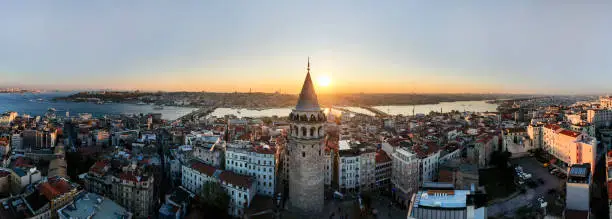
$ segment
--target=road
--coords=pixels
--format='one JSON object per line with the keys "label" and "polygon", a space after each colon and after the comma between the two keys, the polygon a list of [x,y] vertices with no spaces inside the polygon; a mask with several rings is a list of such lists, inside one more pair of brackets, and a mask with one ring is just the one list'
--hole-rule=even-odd
{"label": "road", "polygon": [[388,204],[393,202],[392,201],[389,197],[384,196],[380,196],[378,197],[374,197],[372,201],[372,207],[378,211],[378,215],[374,218],[381,219],[406,218],[407,214],[407,209],[401,209],[397,207],[397,205],[390,205]]}
{"label": "road", "polygon": [[532,157],[524,157],[511,160],[511,164],[516,164],[522,166],[524,171],[532,174],[534,180],[541,178],[544,182],[544,183],[533,189],[526,187],[527,191],[523,194],[520,194],[508,200],[487,207],[487,212],[488,216],[497,216],[501,214],[508,217],[513,217],[515,212],[517,209],[532,203],[534,199],[540,195],[546,195],[549,189],[558,189],[562,179],[559,178],[550,174],[547,169]]}

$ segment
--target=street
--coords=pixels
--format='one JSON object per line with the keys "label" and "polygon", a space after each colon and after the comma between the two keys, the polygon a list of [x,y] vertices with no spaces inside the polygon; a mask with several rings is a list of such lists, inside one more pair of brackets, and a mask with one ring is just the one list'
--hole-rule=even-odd
{"label": "street", "polygon": [[[537,161],[532,157],[524,157],[511,160],[512,164],[520,165],[526,173],[531,173],[534,181],[538,181],[538,179],[542,179],[544,183],[532,189],[525,185],[526,191],[524,194],[519,194],[516,196],[507,200],[492,205],[487,207],[487,212],[488,216],[500,216],[513,217],[516,210],[522,207],[533,203],[534,199],[541,195],[546,197],[546,200],[549,200],[548,190],[553,189],[559,189],[559,185],[564,180],[550,174],[547,168],[543,167],[542,164]],[[512,181],[507,183],[513,183]]]}

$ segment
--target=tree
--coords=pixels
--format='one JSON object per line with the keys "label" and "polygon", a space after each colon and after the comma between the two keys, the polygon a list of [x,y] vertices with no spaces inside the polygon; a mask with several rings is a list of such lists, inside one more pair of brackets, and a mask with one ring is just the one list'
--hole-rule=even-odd
{"label": "tree", "polygon": [[206,215],[210,215],[212,219],[213,218],[230,218],[227,212],[229,205],[230,201],[230,197],[226,194],[224,190],[220,184],[215,182],[206,182],[203,187],[201,194],[200,193],[201,199],[199,207]]}
{"label": "tree", "polygon": [[491,164],[492,164],[499,168],[503,169],[507,168],[507,164],[511,155],[511,153],[507,151],[494,151],[491,156]]}

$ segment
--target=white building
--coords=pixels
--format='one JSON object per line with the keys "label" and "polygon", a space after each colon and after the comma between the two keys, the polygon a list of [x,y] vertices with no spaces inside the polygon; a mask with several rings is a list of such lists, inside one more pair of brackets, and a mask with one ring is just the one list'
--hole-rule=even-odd
{"label": "white building", "polygon": [[253,178],[249,176],[237,174],[231,171],[223,171],[199,161],[194,160],[188,165],[183,166],[182,181],[183,187],[196,194],[201,194],[203,187],[207,182],[218,183],[222,186],[227,194],[230,198],[230,203],[227,213],[235,217],[242,217],[246,207],[247,209],[256,193],[256,185]]}
{"label": "white building", "polygon": [[324,151],[324,155],[323,157],[325,165],[324,178],[324,182],[325,186],[330,186],[332,185],[332,181],[333,175],[334,165],[332,157],[334,157],[334,150],[333,152],[330,148],[326,147]]}
{"label": "white building", "polygon": [[221,167],[224,157],[224,152],[225,144],[222,140],[220,135],[215,135],[211,132],[192,132],[186,135],[184,143],[185,145],[189,145],[193,147],[193,156],[203,162],[218,168]]}
{"label": "white building", "polygon": [[419,167],[421,163],[416,154],[412,153],[409,148],[401,147],[396,147],[391,157],[393,161],[392,168],[392,177],[391,181],[392,185],[392,192],[395,200],[403,204],[407,204],[413,195],[417,192],[419,187],[420,169]]}
{"label": "white building", "polygon": [[591,171],[592,167],[588,164],[583,164],[581,165],[572,165],[569,170],[566,186],[566,205],[565,209],[564,214],[566,218],[589,218],[591,206],[590,208],[590,189],[592,176]]}
{"label": "white building", "polygon": [[603,126],[608,127],[612,125],[612,110],[610,109],[605,110],[601,109],[590,109],[588,110],[587,111],[587,122],[593,124],[597,127],[601,127]]}
{"label": "white building", "polygon": [[376,174],[376,164],[375,162],[376,152],[375,148],[357,142],[353,142],[346,140],[341,140],[339,143],[338,180],[338,187],[341,192],[353,192],[368,191],[375,188]]}
{"label": "white building", "polygon": [[34,167],[26,170],[21,168],[13,168],[13,178],[15,182],[14,184],[17,185],[16,181],[20,183],[17,184],[19,185],[19,189],[22,189],[28,185],[34,183],[39,182],[42,178],[41,172]]}
{"label": "white building", "polygon": [[478,194],[468,190],[448,190],[432,189],[428,190],[420,191],[412,197],[412,203],[408,210],[408,219],[429,219],[450,218],[485,219],[487,218],[486,205],[484,194]]}
{"label": "white building", "polygon": [[232,147],[230,144],[226,149],[226,159],[225,164],[226,170],[232,171],[236,173],[254,177],[257,185],[257,194],[268,196],[272,196],[275,194],[276,182],[276,157],[275,159],[276,148],[267,145],[263,145],[243,147]]}
{"label": "white building", "polygon": [[23,139],[20,134],[13,134],[11,137],[11,148],[16,149],[18,150],[23,149]]}
{"label": "white building", "polygon": [[581,114],[565,114],[565,120],[569,122],[569,123],[574,125],[579,124],[582,122]]}

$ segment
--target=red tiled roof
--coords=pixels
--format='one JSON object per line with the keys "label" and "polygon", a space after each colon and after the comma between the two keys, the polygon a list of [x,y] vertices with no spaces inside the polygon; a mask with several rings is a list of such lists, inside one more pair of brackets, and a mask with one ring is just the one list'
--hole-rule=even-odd
{"label": "red tiled roof", "polygon": [[48,200],[52,200],[56,197],[60,195],[61,194],[47,182],[45,182],[39,185],[39,190]]}
{"label": "red tiled roof", "polygon": [[0,170],[0,177],[4,177],[11,174],[9,171]]}
{"label": "red tiled roof", "polygon": [[198,161],[193,161],[191,164],[191,168],[195,170],[208,176],[213,176],[213,175],[217,169],[214,167],[203,163]]}
{"label": "red tiled roof", "polygon": [[608,181],[610,182],[607,182],[607,188],[609,200],[612,200],[612,181]]}
{"label": "red tiled roof", "polygon": [[38,190],[50,201],[61,195],[70,191],[73,187],[69,182],[62,178],[54,177],[56,178],[51,178],[46,182],[39,184]]}
{"label": "red tiled roof", "polygon": [[101,174],[103,169],[109,164],[108,160],[100,160],[102,161],[97,161],[90,169],[90,171],[97,172],[95,173]]}
{"label": "red tiled roof", "polygon": [[119,178],[123,179],[121,180],[126,180],[136,182],[138,182],[138,178],[131,172],[123,172],[119,174]]}
{"label": "red tiled roof", "polygon": [[219,176],[221,181],[234,185],[246,188],[250,188],[253,182],[252,178],[248,176],[240,175],[230,171],[224,171]]}
{"label": "red tiled roof", "polygon": [[23,157],[18,157],[15,161],[15,167],[33,167],[32,163],[28,160],[27,160]]}
{"label": "red tiled roof", "polygon": [[435,153],[439,151],[439,147],[436,143],[432,142],[426,142],[424,146],[423,146],[417,144],[412,147],[413,152],[415,152],[419,158],[424,158],[431,154]]}
{"label": "red tiled roof", "polygon": [[384,163],[391,162],[391,158],[387,155],[385,151],[381,150],[378,150],[375,157],[375,161],[377,164],[380,163]]}
{"label": "red tiled roof", "polygon": [[556,130],[561,128],[559,125],[555,124],[548,124],[544,126],[545,128],[549,129]]}
{"label": "red tiled roof", "polygon": [[258,146],[253,147],[253,151],[257,152],[255,153],[266,154],[275,154],[276,152],[276,148],[271,146],[265,147],[260,145]]}
{"label": "red tiled roof", "polygon": [[559,132],[559,133],[570,137],[574,137],[574,138],[580,135],[581,133],[570,130],[564,129]]}

